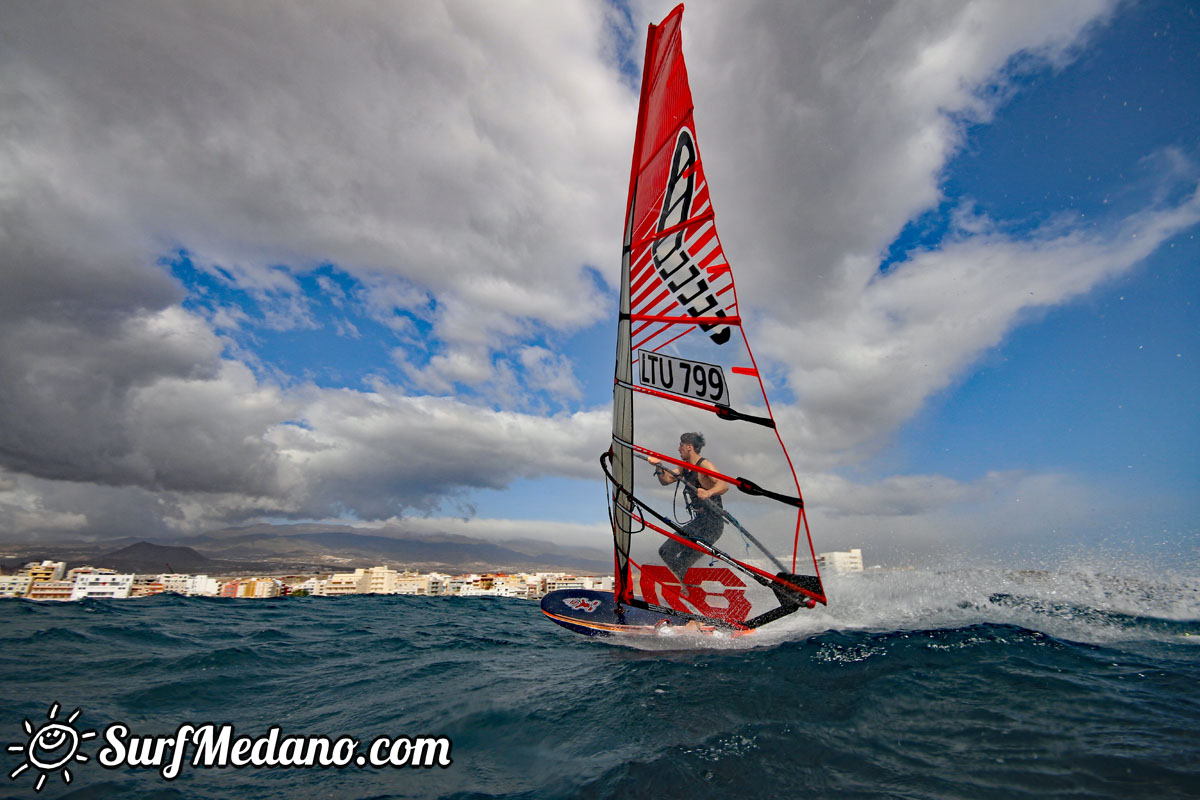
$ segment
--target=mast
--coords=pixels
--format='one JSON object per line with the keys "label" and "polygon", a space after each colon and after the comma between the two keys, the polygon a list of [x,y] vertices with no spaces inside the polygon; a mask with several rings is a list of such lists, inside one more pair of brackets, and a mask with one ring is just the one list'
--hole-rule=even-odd
{"label": "mast", "polygon": [[627,204],[627,211],[622,251],[613,401],[612,454],[615,483],[612,497],[615,569],[614,592],[618,603],[632,597],[629,558],[633,505],[632,501],[634,452],[624,443],[633,442],[633,379],[631,337],[631,258],[633,239],[635,203],[650,82],[657,27],[651,23],[648,28]]}

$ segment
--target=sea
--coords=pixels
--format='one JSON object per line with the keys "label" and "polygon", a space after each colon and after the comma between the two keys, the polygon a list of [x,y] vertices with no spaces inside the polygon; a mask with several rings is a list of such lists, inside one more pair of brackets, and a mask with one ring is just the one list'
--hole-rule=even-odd
{"label": "sea", "polygon": [[[70,603],[0,602],[0,796],[24,798],[907,798],[1200,798],[1200,582],[1195,574],[1068,567],[1022,570],[964,566],[875,572],[827,578],[830,606],[802,612],[740,639],[675,634],[631,640],[587,638],[553,625],[532,601],[495,598],[368,596],[242,600],[172,596]],[[401,765],[245,764],[234,766],[231,754],[238,739],[270,761],[272,728],[278,742],[303,737],[345,740],[361,752],[379,739]],[[225,765],[192,764],[186,739],[175,775],[165,765],[181,726],[209,726],[212,734],[229,728]]]}

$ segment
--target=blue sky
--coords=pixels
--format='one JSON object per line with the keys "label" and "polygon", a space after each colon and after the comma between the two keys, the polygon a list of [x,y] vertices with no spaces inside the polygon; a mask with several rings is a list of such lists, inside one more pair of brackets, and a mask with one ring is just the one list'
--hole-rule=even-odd
{"label": "blue sky", "polygon": [[[1200,246],[1193,230],[1173,238],[1126,276],[1101,286],[1075,302],[1038,314],[1023,324],[900,432],[897,455],[906,464],[964,477],[991,469],[1044,468],[1070,470],[1132,484],[1143,492],[1155,485],[1199,485],[1200,353]],[[935,247],[950,208],[968,197],[990,216],[1018,228],[1069,211],[1100,222],[1136,207],[1156,190],[1176,194],[1195,185],[1186,179],[1161,183],[1162,151],[1172,148],[1194,161],[1200,141],[1200,62],[1195,55],[1200,28],[1195,6],[1152,2],[1127,8],[1097,35],[1077,61],[1062,69],[1040,69],[1020,82],[1017,92],[987,124],[972,126],[966,148],[944,168],[942,206],[912,225],[892,246],[899,251],[913,242]],[[1131,472],[1114,472],[1123,462]]]}
{"label": "blue sky", "polygon": [[[606,445],[619,241],[645,26],[673,4],[596,2],[533,10],[519,3],[355,10],[329,38],[319,8],[310,20],[216,2],[194,28],[167,9],[147,14],[115,3],[104,25],[64,28],[54,14],[26,8],[11,21],[5,60],[13,145],[0,153],[13,179],[0,211],[21,227],[4,240],[9,319],[1,326],[0,528],[13,537],[117,535],[124,517],[163,537],[258,521],[325,520],[502,538],[526,535],[604,547],[605,509],[596,457]],[[1197,188],[1200,172],[1200,10],[1196,3],[1087,3],[1039,8],[923,3],[864,6],[690,3],[683,42],[697,104],[697,125],[723,241],[755,324],[749,329],[809,502],[817,551],[857,546],[892,564],[952,543],[967,550],[1036,541],[1055,548],[1121,531],[1123,546],[1195,557],[1200,496],[1200,289]],[[228,32],[241,27],[272,45],[255,49]]]}

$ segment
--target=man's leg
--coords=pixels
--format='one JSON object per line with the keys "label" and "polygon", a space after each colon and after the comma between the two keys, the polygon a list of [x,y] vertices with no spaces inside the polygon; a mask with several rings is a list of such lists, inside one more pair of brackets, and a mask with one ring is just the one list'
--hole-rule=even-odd
{"label": "man's leg", "polygon": [[[695,549],[669,538],[660,546],[658,553],[660,557],[679,581],[680,585],[685,585],[684,578],[689,568],[705,554]],[[684,526],[684,532],[689,535],[698,538],[692,529],[694,522]]]}
{"label": "man's leg", "polygon": [[658,552],[663,561],[678,580],[680,584],[684,585],[684,577],[687,571],[699,558],[701,553],[672,540],[668,540],[660,547]]}

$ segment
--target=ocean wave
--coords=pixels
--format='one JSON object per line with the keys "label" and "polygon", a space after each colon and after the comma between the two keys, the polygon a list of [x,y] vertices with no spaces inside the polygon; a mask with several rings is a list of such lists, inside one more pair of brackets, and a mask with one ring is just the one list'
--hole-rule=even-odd
{"label": "ocean wave", "polygon": [[23,719],[45,719],[50,703],[82,709],[81,722],[94,729],[118,719],[141,733],[168,734],[182,723],[229,722],[243,735],[261,735],[271,724],[295,735],[446,735],[454,742],[453,765],[447,770],[192,770],[168,785],[152,771],[103,770],[92,761],[78,767],[71,787],[53,779],[41,797],[290,798],[300,796],[441,798],[726,797],[1193,797],[1200,766],[1200,706],[1194,585],[1187,579],[1114,579],[1107,573],[1066,570],[1037,573],[971,568],[830,577],[831,606],[799,613],[743,638],[655,637],[635,642],[584,638],[549,623],[533,603],[490,598],[356,597],[275,601],[170,598],[164,601],[100,601],[25,610],[26,603],[0,604],[4,637],[0,668],[0,741],[18,741]]}

